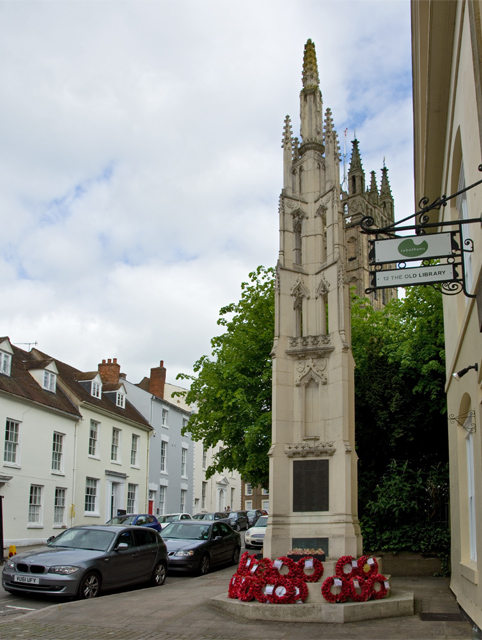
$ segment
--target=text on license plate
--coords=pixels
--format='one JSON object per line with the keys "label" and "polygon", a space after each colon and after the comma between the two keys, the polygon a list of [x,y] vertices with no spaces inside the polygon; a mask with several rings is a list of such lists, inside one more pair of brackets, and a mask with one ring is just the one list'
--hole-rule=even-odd
{"label": "text on license plate", "polygon": [[29,584],[36,584],[38,585],[40,581],[38,577],[22,576],[14,576],[14,582],[17,582]]}

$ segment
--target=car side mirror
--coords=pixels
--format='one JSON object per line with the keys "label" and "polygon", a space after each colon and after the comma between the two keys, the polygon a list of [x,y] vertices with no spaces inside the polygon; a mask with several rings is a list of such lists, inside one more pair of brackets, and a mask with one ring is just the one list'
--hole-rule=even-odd
{"label": "car side mirror", "polygon": [[115,550],[117,551],[124,550],[129,548],[129,545],[125,542],[121,542],[116,546]]}
{"label": "car side mirror", "polygon": [[217,541],[222,540],[222,536],[218,535],[219,536],[215,536],[214,541]]}
{"label": "car side mirror", "polygon": [[50,536],[47,540],[47,544],[50,544],[56,537],[57,536],[52,536],[54,535]]}

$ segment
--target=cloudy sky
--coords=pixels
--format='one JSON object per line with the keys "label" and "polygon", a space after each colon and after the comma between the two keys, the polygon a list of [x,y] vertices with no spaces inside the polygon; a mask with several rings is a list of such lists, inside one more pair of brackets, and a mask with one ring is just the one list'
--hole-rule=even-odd
{"label": "cloudy sky", "polygon": [[311,37],[316,47],[324,108],[330,107],[341,142],[348,127],[348,163],[355,128],[366,173],[376,169],[378,178],[385,158],[399,219],[413,212],[412,124],[409,1],[403,0],[129,0],[0,1],[0,213],[2,236],[0,247],[1,335],[25,349],[35,341],[40,349],[82,370],[94,370],[102,359],[117,357],[129,380],[136,383],[163,359],[171,383],[179,372],[191,373],[194,361],[210,351],[210,338],[220,332],[216,322],[221,307],[240,298],[240,283],[259,265],[275,265],[278,248],[278,199],[282,184],[282,132],[285,115],[292,117],[294,135],[299,135],[299,99],[304,43]]}

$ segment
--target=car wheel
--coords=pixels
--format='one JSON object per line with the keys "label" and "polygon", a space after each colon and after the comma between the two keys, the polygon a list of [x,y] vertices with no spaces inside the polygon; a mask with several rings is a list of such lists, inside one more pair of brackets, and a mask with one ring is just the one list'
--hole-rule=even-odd
{"label": "car wheel", "polygon": [[98,574],[94,572],[88,572],[82,577],[79,587],[79,599],[88,599],[97,597],[100,593],[101,582]]}
{"label": "car wheel", "polygon": [[151,586],[161,586],[165,583],[167,572],[166,566],[163,562],[159,562],[154,569],[150,582]]}
{"label": "car wheel", "polygon": [[237,565],[239,564],[240,554],[240,547],[236,547],[233,553],[232,562],[233,565]]}
{"label": "car wheel", "polygon": [[205,554],[200,561],[199,570],[200,575],[205,575],[209,572],[210,566],[210,560],[209,555]]}

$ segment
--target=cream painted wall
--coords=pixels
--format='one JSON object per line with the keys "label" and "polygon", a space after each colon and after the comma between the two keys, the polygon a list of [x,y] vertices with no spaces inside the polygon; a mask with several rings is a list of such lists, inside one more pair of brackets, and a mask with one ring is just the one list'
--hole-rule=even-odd
{"label": "cream painted wall", "polygon": [[[2,476],[12,476],[11,480],[0,486],[0,494],[4,496],[3,501],[4,542],[7,547],[12,544],[19,546],[43,542],[52,535],[57,535],[62,524],[54,524],[55,487],[66,488],[66,501],[64,525],[69,525],[69,507],[72,501],[74,447],[76,424],[74,419],[36,405],[2,395],[0,399],[0,421],[2,437],[1,472]],[[7,418],[20,422],[19,433],[18,464],[4,462],[5,428]],[[30,487],[33,483],[42,487],[42,493],[39,524],[28,523]],[[54,432],[64,435],[61,472],[52,471],[52,453]]]}
{"label": "cream painted wall", "polygon": [[[137,485],[137,507],[135,511],[141,513],[147,512],[148,441],[149,437],[147,431],[109,415],[98,412],[84,405],[79,408],[84,416],[78,432],[74,510],[75,514],[71,524],[104,524],[111,516],[111,503],[116,516],[117,509],[127,510],[127,498],[128,484]],[[86,477],[98,480],[97,510],[93,513],[86,513],[85,508]],[[89,455],[89,437],[91,420],[99,423],[98,432],[98,449],[95,456]],[[111,461],[111,451],[113,428],[120,429],[119,462]],[[139,435],[138,459],[139,463],[136,467],[131,465],[131,451],[132,434]],[[115,485],[115,496],[112,504],[112,484]]]}
{"label": "cream painted wall", "polygon": [[[416,200],[426,194],[431,200],[443,194],[452,194],[457,192],[461,160],[463,162],[466,187],[482,179],[482,173],[477,170],[482,161],[482,98],[481,65],[482,55],[481,2],[420,2],[412,0],[412,42],[414,85],[415,175]],[[480,320],[476,300],[460,293],[454,296],[444,296],[444,314],[447,375],[448,435],[449,439],[452,560],[451,587],[460,605],[478,626],[482,628],[482,382],[482,335],[480,331]],[[480,223],[467,225],[467,234],[473,241],[475,247],[470,259],[473,278],[471,293],[480,292],[482,285],[482,232]],[[466,192],[468,218],[480,218],[482,207],[482,184]],[[461,213],[455,199],[440,210],[443,221],[457,220]],[[452,374],[474,363],[478,365],[478,372],[471,370],[457,382]],[[473,497],[469,496],[469,469],[474,489]],[[474,458],[469,463],[468,452]]]}

